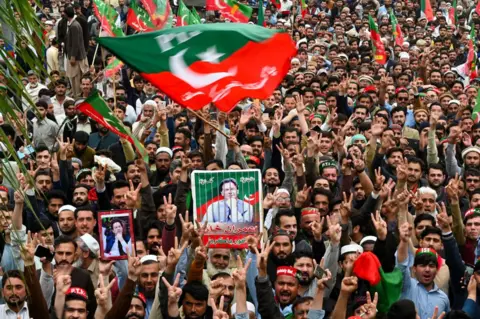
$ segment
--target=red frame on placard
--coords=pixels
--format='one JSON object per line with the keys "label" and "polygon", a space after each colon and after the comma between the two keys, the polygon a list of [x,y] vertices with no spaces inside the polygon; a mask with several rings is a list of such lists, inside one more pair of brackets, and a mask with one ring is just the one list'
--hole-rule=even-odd
{"label": "red frame on placard", "polygon": [[[103,232],[102,228],[103,222],[102,218],[107,217],[112,217],[109,215],[124,215],[128,215],[128,220],[130,227],[129,226],[130,232],[130,241],[133,249],[136,250],[135,244],[136,244],[134,235],[133,212],[132,210],[124,209],[119,210],[103,211],[98,212],[98,228],[99,236],[100,254],[102,260],[124,260],[128,259],[128,255],[120,256],[105,256],[104,251],[103,242]],[[129,253],[132,254],[132,252]]]}

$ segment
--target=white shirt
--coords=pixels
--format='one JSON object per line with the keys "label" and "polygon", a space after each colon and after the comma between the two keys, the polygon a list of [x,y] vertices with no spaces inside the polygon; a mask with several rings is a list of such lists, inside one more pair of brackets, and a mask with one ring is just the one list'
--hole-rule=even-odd
{"label": "white shirt", "polygon": [[26,302],[24,302],[24,304],[22,308],[19,313],[16,313],[9,308],[7,304],[0,305],[0,318],[5,319],[30,319],[29,313]]}
{"label": "white shirt", "polygon": [[[38,94],[41,89],[43,89],[47,88],[46,86],[42,84],[37,82],[37,83],[36,87],[31,87],[31,86],[30,82],[25,88],[25,89],[31,100],[35,103],[38,101]],[[30,109],[30,106],[27,100],[28,99],[23,98],[22,100],[24,107],[25,110]]]}
{"label": "white shirt", "polygon": [[47,71],[49,75],[50,73],[50,72],[54,70],[59,71],[59,62],[58,58],[59,52],[58,48],[54,47],[55,46],[50,46],[50,48],[48,48],[46,52],[47,66]]}
{"label": "white shirt", "polygon": [[67,96],[65,98],[63,102],[63,103],[59,103],[59,102],[56,97],[57,96],[53,96],[51,99],[52,103],[54,107],[54,114],[56,117],[60,115],[64,115],[65,113],[63,104],[64,102],[68,100],[72,100],[73,102],[73,99]]}

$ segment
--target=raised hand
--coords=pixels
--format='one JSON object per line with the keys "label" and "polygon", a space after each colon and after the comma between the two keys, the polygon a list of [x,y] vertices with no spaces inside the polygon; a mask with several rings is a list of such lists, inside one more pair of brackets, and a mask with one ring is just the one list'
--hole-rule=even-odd
{"label": "raised hand", "polygon": [[132,251],[134,252],[128,254],[128,279],[133,280],[131,281],[136,282],[141,273],[141,265],[140,258],[135,256],[135,251]]}
{"label": "raised hand", "polygon": [[213,315],[212,319],[229,319],[229,315],[221,309],[224,309],[224,297],[223,295],[220,299],[220,302],[218,308],[217,308],[213,298],[210,298],[210,303],[213,311]]}
{"label": "raised hand", "polygon": [[437,223],[439,228],[445,233],[451,232],[451,230],[450,221],[446,211],[446,208],[444,203],[442,203],[444,207],[440,207],[437,203],[437,209],[439,213],[438,215],[437,213]]}
{"label": "raised hand", "polygon": [[408,165],[408,161],[405,157],[405,159],[403,159],[401,164],[398,164],[396,168],[396,172],[397,180],[400,181],[405,181],[407,177]]}
{"label": "raised hand", "polygon": [[331,217],[327,215],[326,217],[329,235],[331,244],[337,245],[340,243],[342,232],[342,228],[338,222],[331,221],[333,217]]}
{"label": "raised hand", "polygon": [[342,281],[341,286],[341,292],[345,293],[350,295],[351,294],[357,290],[358,286],[358,281],[357,277],[353,276],[349,277],[345,277]]}
{"label": "raised hand", "polygon": [[248,259],[244,267],[241,257],[237,255],[237,268],[232,272],[232,276],[236,287],[239,288],[245,288],[246,286],[246,275],[251,263],[251,259]]}
{"label": "raised hand", "polygon": [[68,290],[71,286],[71,277],[70,275],[58,274],[55,282],[56,284],[56,290],[64,294],[66,294]]}
{"label": "raised hand", "polygon": [[96,169],[94,175],[94,179],[98,186],[103,186],[105,182],[105,178],[107,169],[107,164],[103,165],[99,165]]}
{"label": "raised hand", "polygon": [[178,244],[178,239],[176,236],[175,239],[174,247],[172,247],[168,253],[167,258],[167,268],[170,268],[170,270],[174,270],[183,251],[187,246],[188,242],[183,244],[179,249]]}
{"label": "raised hand", "polygon": [[29,266],[34,265],[34,257],[36,248],[38,244],[38,239],[37,237],[38,233],[34,233],[33,237],[30,231],[28,231],[27,238],[27,242],[22,248],[21,246],[20,252],[21,256],[25,263],[25,266]]}
{"label": "raised hand", "polygon": [[173,284],[172,286],[165,277],[162,277],[162,281],[163,281],[168,290],[168,303],[171,304],[178,304],[178,302],[180,298],[182,293],[182,289],[179,286],[179,284],[180,274],[177,274],[177,275]]}
{"label": "raised hand", "polygon": [[132,181],[131,180],[129,181],[130,185],[130,190],[125,194],[126,198],[126,206],[129,208],[134,209],[136,205],[138,198],[139,193],[141,189],[142,185],[140,182],[137,187],[138,188],[135,188]]}
{"label": "raised hand", "polygon": [[255,245],[254,249],[257,256],[257,267],[259,272],[259,276],[264,278],[267,274],[267,269],[268,257],[271,250],[275,244],[277,242],[273,241],[272,243],[268,242],[266,244],[262,242],[262,247],[261,252],[262,250],[261,254],[256,246]]}
{"label": "raised hand", "polygon": [[[324,219],[323,216],[320,220],[320,222],[314,221],[311,223],[311,227],[312,233],[314,237],[315,241],[317,241],[318,242],[322,240],[323,233],[323,229]],[[318,212],[316,213],[319,215],[320,215]]]}
{"label": "raised hand", "polygon": [[459,199],[459,183],[461,179],[458,174],[457,172],[455,178],[451,179],[446,187],[447,196],[450,201],[450,203],[458,203]]}
{"label": "raised hand", "polygon": [[185,242],[189,242],[191,238],[191,234],[194,229],[193,223],[189,222],[189,215],[188,211],[186,211],[185,215],[185,219],[182,214],[179,214],[179,218],[181,222],[182,228],[182,236],[180,242],[181,245]]}
{"label": "raised hand", "polygon": [[362,313],[364,313],[363,317],[361,318],[368,319],[375,319],[377,314],[378,293],[376,291],[375,293],[373,301],[371,298],[370,292],[366,291],[367,299],[367,303],[361,306],[360,308]]}
{"label": "raised hand", "polygon": [[166,222],[168,225],[172,225],[174,224],[177,212],[177,206],[172,203],[172,195],[173,194],[169,193],[168,197],[168,201],[166,196],[163,196],[164,205],[165,207],[166,218]]}
{"label": "raised hand", "polygon": [[304,185],[303,189],[297,193],[295,205],[295,207],[302,207],[308,199],[310,191],[311,191],[311,187],[307,187],[307,185]]}
{"label": "raised hand", "polygon": [[116,278],[112,279],[112,281],[107,285],[109,286],[105,286],[104,282],[104,278],[102,274],[99,274],[98,281],[98,286],[100,286],[96,289],[94,293],[97,301],[97,304],[101,306],[105,306],[107,303],[110,291],[110,290],[115,282]]}
{"label": "raised hand", "polygon": [[400,239],[404,242],[408,242],[410,240],[412,233],[412,227],[408,222],[404,222],[406,223],[402,224],[399,230]]}
{"label": "raised hand", "polygon": [[[270,193],[267,193],[263,201],[263,208],[265,209],[269,209],[273,207],[275,200],[274,194]],[[276,194],[278,187],[275,191]]]}
{"label": "raised hand", "polygon": [[107,276],[109,276],[112,270],[112,268],[115,262],[114,260],[108,261],[99,260],[99,271],[102,275]]}
{"label": "raised hand", "polygon": [[353,164],[355,171],[356,169],[357,174],[360,174],[364,172],[365,168],[365,161],[361,158],[355,157],[357,156],[352,155],[353,160],[354,158]]}
{"label": "raised hand", "polygon": [[258,248],[261,242],[262,234],[263,233],[259,233],[258,236],[248,235],[245,240],[248,246],[248,247],[252,253],[256,253],[255,247],[256,248]]}
{"label": "raised hand", "polygon": [[323,278],[317,280],[317,289],[320,290],[324,290],[328,288],[327,283],[332,277],[330,270],[326,269],[325,272],[325,274]]}
{"label": "raised hand", "polygon": [[215,300],[216,301],[223,293],[225,289],[225,287],[224,278],[218,278],[210,282],[209,296]]}
{"label": "raised hand", "polygon": [[378,167],[375,171],[375,178],[374,189],[378,191],[381,189],[385,181],[385,176],[382,175],[381,171],[381,167]]}
{"label": "raised hand", "polygon": [[343,200],[340,207],[340,214],[342,219],[342,223],[348,223],[348,221],[352,208],[353,195],[351,192],[350,195],[347,199],[347,196],[345,192],[343,192]]}
{"label": "raised hand", "polygon": [[[435,306],[433,314],[431,318],[428,319],[443,319],[445,317],[446,313],[444,312],[442,312],[439,316],[438,312],[439,310],[438,306]],[[473,275],[472,277],[474,277]]]}
{"label": "raised hand", "polygon": [[303,96],[299,95],[300,96],[295,96],[296,104],[297,114],[303,114],[306,108],[306,104],[305,106]]}
{"label": "raised hand", "polygon": [[378,210],[374,213],[376,214],[371,214],[371,216],[372,222],[376,230],[377,235],[378,239],[383,241],[386,239],[387,233],[387,225],[385,221],[382,218],[379,210]]}
{"label": "raised hand", "polygon": [[202,241],[200,241],[200,245],[195,248],[195,251],[194,260],[198,263],[204,264],[208,258],[207,252],[207,248],[205,246]]}

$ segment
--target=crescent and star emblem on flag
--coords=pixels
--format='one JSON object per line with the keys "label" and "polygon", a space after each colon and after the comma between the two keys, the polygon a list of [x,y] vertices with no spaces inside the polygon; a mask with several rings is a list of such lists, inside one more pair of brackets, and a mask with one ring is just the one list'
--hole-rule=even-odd
{"label": "crescent and star emblem on flag", "polygon": [[[194,71],[185,64],[184,55],[188,49],[184,49],[169,58],[170,69],[173,75],[197,89],[200,88],[205,87],[221,79],[236,75],[238,70],[236,67],[231,68],[228,72],[220,72],[203,74]],[[219,58],[225,54],[221,53],[218,53],[215,46],[206,49],[208,50],[197,55],[202,61],[213,63],[219,63],[218,57]]]}

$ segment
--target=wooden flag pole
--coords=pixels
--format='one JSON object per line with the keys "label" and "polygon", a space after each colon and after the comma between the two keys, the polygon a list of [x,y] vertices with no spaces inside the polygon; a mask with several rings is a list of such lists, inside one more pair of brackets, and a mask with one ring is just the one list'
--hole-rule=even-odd
{"label": "wooden flag pole", "polygon": [[99,45],[98,41],[96,47],[94,54],[91,66],[94,66],[94,64],[98,50],[99,46]]}
{"label": "wooden flag pole", "polygon": [[203,121],[209,125],[218,132],[224,136],[228,139],[231,137],[224,132],[224,131],[217,127],[209,120],[205,118],[199,113],[196,111],[189,109],[189,111],[193,113],[195,116],[199,118]]}

